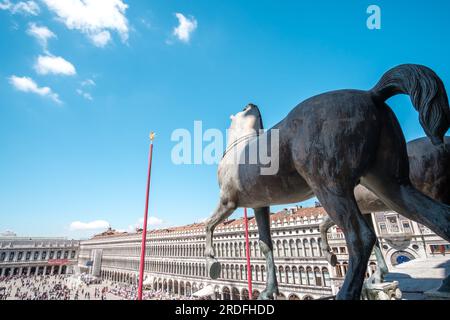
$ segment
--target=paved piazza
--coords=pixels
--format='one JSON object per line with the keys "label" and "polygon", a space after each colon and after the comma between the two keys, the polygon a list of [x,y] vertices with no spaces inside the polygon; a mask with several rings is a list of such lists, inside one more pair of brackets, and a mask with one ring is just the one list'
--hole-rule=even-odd
{"label": "paved piazza", "polygon": [[[40,276],[13,276],[0,278],[0,300],[136,300],[137,294],[137,290],[136,286],[113,282],[104,280],[97,284],[89,284],[79,281],[74,281],[74,277],[65,275],[51,275],[49,276],[44,275]],[[170,295],[160,291],[146,290],[143,295],[144,300],[177,300],[181,298],[174,295]]]}

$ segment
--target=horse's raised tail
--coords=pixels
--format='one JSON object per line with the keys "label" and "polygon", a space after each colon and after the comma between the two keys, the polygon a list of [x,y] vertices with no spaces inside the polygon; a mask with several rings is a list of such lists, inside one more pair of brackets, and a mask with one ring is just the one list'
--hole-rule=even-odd
{"label": "horse's raised tail", "polygon": [[421,65],[409,64],[404,64],[396,67],[386,72],[378,83],[371,91],[376,99],[385,101],[395,95],[403,93],[409,95],[414,106],[419,113],[419,120],[425,132],[434,145],[441,145],[444,141],[443,139],[450,126],[450,109],[447,94],[443,82],[434,71],[427,67]]}

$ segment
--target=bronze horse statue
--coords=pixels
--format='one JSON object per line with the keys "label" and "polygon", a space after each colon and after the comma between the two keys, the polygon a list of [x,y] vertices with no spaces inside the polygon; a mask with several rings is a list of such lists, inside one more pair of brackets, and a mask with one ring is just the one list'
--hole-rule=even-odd
{"label": "bronze horse statue", "polygon": [[[450,137],[444,137],[445,148],[435,148],[428,138],[420,138],[410,142],[407,145],[407,151],[409,159],[410,175],[410,179],[413,186],[418,190],[435,200],[450,206]],[[355,189],[355,197],[361,212],[368,215],[367,221],[370,227],[373,228],[373,223],[371,217],[371,213],[384,212],[390,209],[370,191],[359,184]],[[320,225],[320,229],[322,241],[321,248],[324,255],[332,266],[337,265],[337,258],[330,248],[327,236],[328,230],[336,224],[328,215]],[[377,260],[378,268],[368,281],[375,283],[380,283],[384,281],[384,276],[388,273],[388,269],[380,248],[378,240],[373,250]]]}
{"label": "bronze horse statue", "polygon": [[[316,196],[330,217],[343,231],[349,252],[349,266],[345,280],[336,299],[359,299],[369,258],[376,241],[376,236],[358,207],[354,194],[355,188],[359,183],[375,194],[386,206],[408,218],[425,225],[446,240],[450,242],[450,207],[428,197],[412,186],[409,176],[409,165],[405,139],[395,115],[385,101],[396,94],[408,94],[419,113],[419,120],[425,132],[436,148],[444,148],[443,139],[450,126],[450,111],[447,94],[442,80],[430,69],[424,66],[408,64],[393,68],[384,75],[375,87],[368,91],[356,90],[343,90],[330,92],[313,97],[301,103],[290,112],[287,117],[272,128],[258,135],[253,132],[264,129],[259,108],[251,104],[232,118],[227,151],[219,164],[218,175],[221,196],[216,210],[206,223],[206,251],[207,269],[211,278],[218,278],[220,274],[220,264],[216,259],[212,241],[214,228],[240,207],[254,208],[260,239],[260,247],[266,259],[267,267],[267,287],[260,293],[260,299],[272,299],[278,292],[270,228],[270,206],[275,205],[300,202]],[[250,163],[229,161],[229,157],[242,158],[262,140],[270,142],[278,136],[277,160],[279,165],[277,172],[270,175],[260,174],[267,164],[261,161]]]}

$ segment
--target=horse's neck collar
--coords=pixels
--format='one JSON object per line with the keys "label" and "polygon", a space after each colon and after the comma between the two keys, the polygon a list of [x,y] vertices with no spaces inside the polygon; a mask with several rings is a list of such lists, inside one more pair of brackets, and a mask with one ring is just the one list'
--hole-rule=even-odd
{"label": "horse's neck collar", "polygon": [[231,141],[227,147],[226,151],[224,152],[223,157],[226,157],[224,156],[238,145],[243,142],[247,141],[254,137],[257,137],[261,134],[259,130],[256,130],[248,134],[243,135],[237,138],[233,141]]}

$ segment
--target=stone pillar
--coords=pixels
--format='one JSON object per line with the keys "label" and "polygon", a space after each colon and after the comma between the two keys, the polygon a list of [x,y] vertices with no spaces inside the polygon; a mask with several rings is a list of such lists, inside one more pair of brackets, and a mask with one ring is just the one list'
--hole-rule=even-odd
{"label": "stone pillar", "polygon": [[32,267],[30,266],[28,267],[27,276],[30,276],[31,275],[31,271]]}

